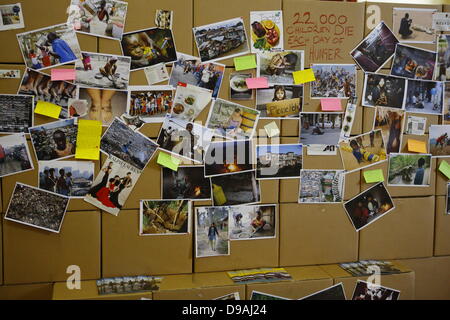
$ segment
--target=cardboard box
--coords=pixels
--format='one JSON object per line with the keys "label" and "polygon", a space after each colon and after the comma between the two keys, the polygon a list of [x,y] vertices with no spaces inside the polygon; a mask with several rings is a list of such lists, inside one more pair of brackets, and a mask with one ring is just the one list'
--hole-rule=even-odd
{"label": "cardboard box", "polygon": [[283,0],[284,24],[284,30],[285,48],[290,49],[305,50],[305,65],[308,66],[312,63],[329,63],[333,64],[344,63],[355,63],[349,53],[363,37],[363,30],[365,3],[346,3],[315,1]]}
{"label": "cardboard box", "polygon": [[448,279],[450,279],[450,256],[445,257],[434,257],[422,259],[413,259],[399,260],[398,262],[414,270],[415,276],[415,300],[450,300],[450,287],[448,284]]}
{"label": "cardboard box", "polygon": [[445,158],[437,158],[436,169],[436,188],[435,192],[436,196],[446,196],[447,194],[447,185],[449,181],[447,177],[442,173],[439,171],[439,167],[443,161],[445,161],[449,162],[450,160]]}
{"label": "cardboard box", "polygon": [[291,275],[292,280],[287,281],[246,284],[246,290],[247,294],[246,299],[250,300],[253,291],[256,291],[290,299],[296,300],[332,286],[333,282],[332,278],[319,267],[317,266],[307,266],[303,267],[285,267],[286,271]]}
{"label": "cardboard box", "polygon": [[[380,275],[380,285],[383,286],[400,291],[399,300],[413,300],[415,295],[415,287],[414,283],[415,279],[415,273],[408,268],[397,263],[394,265],[403,272],[402,273],[387,275]],[[346,299],[350,300],[352,299],[357,280],[368,281],[368,277],[355,277],[336,264],[324,265],[319,267],[330,275],[334,280],[334,284],[343,283]]]}
{"label": "cardboard box", "polygon": [[427,197],[401,198],[393,198],[395,208],[376,221],[359,231],[359,260],[376,259],[400,259],[429,257],[433,255],[434,225],[434,196]]}
{"label": "cardboard box", "polygon": [[43,282],[66,281],[69,276],[66,272],[68,266],[75,265],[80,267],[82,280],[95,279],[100,278],[100,211],[86,211],[82,212],[67,212],[59,234],[46,231],[3,219],[4,247],[4,284],[18,284]]}
{"label": "cardboard box", "polygon": [[81,289],[77,289],[69,290],[65,282],[58,282],[53,285],[52,300],[141,300],[141,298],[148,299],[152,299],[152,291],[143,292],[139,292],[123,294],[111,294],[99,295],[95,279],[89,281],[81,281]]}
{"label": "cardboard box", "polygon": [[447,196],[436,196],[436,206],[434,242],[434,256],[439,256],[450,255],[450,243],[449,239],[450,229],[450,214],[447,214],[446,210],[447,204]]}
{"label": "cardboard box", "polygon": [[107,213],[103,213],[102,220],[102,275],[104,278],[111,277],[126,276],[149,275],[188,273],[192,272],[192,249],[193,238],[192,234],[139,236],[139,210],[122,210],[117,217]]}
{"label": "cardboard box", "polygon": [[[0,246],[0,287],[3,283],[3,241],[1,241]],[[2,227],[3,223],[1,221],[0,224],[0,239],[3,239],[2,234]],[[2,219],[3,222],[3,214],[0,214],[0,218]]]}
{"label": "cardboard box", "polygon": [[52,295],[53,283],[35,283],[37,284],[11,285],[0,286],[0,300],[50,300]]}
{"label": "cardboard box", "polygon": [[286,204],[280,204],[280,266],[293,266],[334,263],[357,260],[358,254],[358,236],[343,208],[342,204],[297,204],[290,203]]}

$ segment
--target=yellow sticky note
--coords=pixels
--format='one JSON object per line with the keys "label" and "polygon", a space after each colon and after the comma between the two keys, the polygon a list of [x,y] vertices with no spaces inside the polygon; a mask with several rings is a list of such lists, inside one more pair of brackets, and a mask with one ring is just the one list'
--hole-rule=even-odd
{"label": "yellow sticky note", "polygon": [[293,72],[294,84],[301,84],[314,81],[316,80],[313,70],[310,68],[311,69],[301,70]]}
{"label": "yellow sticky note", "polygon": [[100,154],[100,143],[102,132],[102,123],[99,121],[79,119],[78,122],[78,128],[76,148],[75,158],[80,159],[99,160]]}
{"label": "yellow sticky note", "polygon": [[35,113],[39,114],[53,118],[58,119],[61,112],[61,106],[56,105],[52,103],[39,100],[35,108]]}
{"label": "yellow sticky note", "polygon": [[446,160],[442,161],[439,167],[439,171],[443,173],[447,178],[448,179],[450,180],[450,165],[449,165]]}
{"label": "yellow sticky note", "polygon": [[248,55],[246,56],[238,57],[234,58],[234,63],[236,72],[237,71],[244,70],[253,69],[257,67],[255,57],[254,55]]}
{"label": "yellow sticky note", "polygon": [[180,165],[181,160],[175,157],[170,154],[164,153],[165,152],[160,152],[158,156],[157,163],[162,166],[166,167],[174,171],[177,171],[178,169],[179,163]]}
{"label": "yellow sticky note", "polygon": [[408,139],[408,151],[412,152],[421,153],[427,153],[427,146],[425,141],[416,140],[412,139]]}
{"label": "yellow sticky note", "polygon": [[274,121],[272,122],[271,122],[265,126],[264,127],[265,130],[267,134],[267,136],[271,138],[272,137],[278,136],[280,133],[280,131],[276,123]]}
{"label": "yellow sticky note", "polygon": [[366,183],[384,182],[384,177],[382,169],[377,169],[375,170],[368,170],[363,173]]}

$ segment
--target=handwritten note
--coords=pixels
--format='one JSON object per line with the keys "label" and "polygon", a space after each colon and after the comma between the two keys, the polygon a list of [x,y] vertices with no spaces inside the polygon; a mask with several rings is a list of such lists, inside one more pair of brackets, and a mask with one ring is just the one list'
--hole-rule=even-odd
{"label": "handwritten note", "polygon": [[265,126],[264,127],[265,130],[267,134],[267,136],[271,138],[279,135],[280,133],[280,131],[276,123],[276,122],[273,121],[271,122]]}
{"label": "handwritten note", "polygon": [[43,101],[38,101],[34,111],[35,113],[39,114],[53,118],[58,119],[61,112],[61,106],[56,105],[52,103]]}
{"label": "handwritten note", "polygon": [[75,80],[76,76],[75,70],[73,69],[52,69],[51,72],[51,80],[54,81],[58,81],[63,80],[61,81],[71,80]]}
{"label": "handwritten note", "polygon": [[321,99],[321,105],[322,111],[342,111],[341,101],[340,99],[332,98],[325,98]]}
{"label": "handwritten note", "polygon": [[366,183],[384,182],[384,177],[382,169],[376,169],[374,170],[367,170],[363,173]]}
{"label": "handwritten note", "polygon": [[174,171],[177,171],[180,163],[181,163],[181,160],[169,154],[163,152],[159,152],[157,163],[162,166],[166,167]]}
{"label": "handwritten note", "polygon": [[236,72],[237,71],[244,70],[253,69],[257,67],[255,57],[254,55],[248,55],[246,56],[238,57],[234,58],[234,63]]}
{"label": "handwritten note", "polygon": [[269,88],[269,86],[267,78],[263,77],[258,77],[260,78],[247,78],[246,81],[247,86],[249,89],[268,88]]}
{"label": "handwritten note", "polygon": [[308,69],[304,70],[301,70],[293,72],[294,84],[303,84],[309,82],[315,81],[316,79],[314,73],[312,69]]}
{"label": "handwritten note", "polygon": [[78,128],[76,148],[75,158],[80,159],[99,160],[100,152],[100,143],[102,132],[102,123],[99,121],[79,119],[78,122]]}
{"label": "handwritten note", "polygon": [[421,153],[427,153],[427,146],[425,141],[423,141],[412,139],[408,139],[408,144],[407,142],[408,150],[408,151],[412,152]]}
{"label": "handwritten note", "polygon": [[447,161],[443,160],[439,166],[439,171],[443,173],[447,178],[448,179],[450,180],[450,166]]}

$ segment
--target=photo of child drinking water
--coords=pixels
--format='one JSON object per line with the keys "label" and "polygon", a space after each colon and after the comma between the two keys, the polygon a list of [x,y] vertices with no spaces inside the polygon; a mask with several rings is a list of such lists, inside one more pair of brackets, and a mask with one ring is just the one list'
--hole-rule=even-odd
{"label": "photo of child drinking water", "polygon": [[304,69],[304,52],[300,50],[290,50],[288,51],[257,53],[257,66],[258,64],[257,73],[258,77],[266,77],[270,85],[282,84],[294,84],[292,74],[295,71]]}

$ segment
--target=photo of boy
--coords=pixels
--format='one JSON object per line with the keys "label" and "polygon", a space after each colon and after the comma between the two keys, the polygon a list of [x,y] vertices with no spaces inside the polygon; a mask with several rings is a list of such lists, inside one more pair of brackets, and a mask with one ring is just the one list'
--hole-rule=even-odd
{"label": "photo of boy", "polygon": [[392,153],[389,158],[388,175],[388,185],[400,186],[429,186],[431,177],[431,154],[402,154]]}
{"label": "photo of boy", "polygon": [[435,31],[432,27],[433,15],[438,9],[418,8],[393,8],[393,30],[395,31],[395,35],[400,39],[400,42],[407,43],[433,43],[435,40]]}

